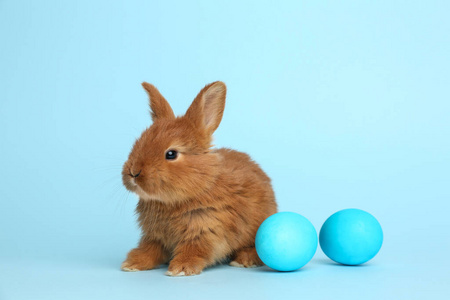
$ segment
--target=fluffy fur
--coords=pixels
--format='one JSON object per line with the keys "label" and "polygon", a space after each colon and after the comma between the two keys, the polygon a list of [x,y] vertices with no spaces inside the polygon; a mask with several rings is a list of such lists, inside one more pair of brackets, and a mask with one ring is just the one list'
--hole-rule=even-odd
{"label": "fluffy fur", "polygon": [[[206,267],[231,257],[233,266],[250,267],[262,265],[254,247],[256,231],[263,220],[278,211],[270,179],[247,154],[229,149],[211,149],[212,135],[221,121],[225,104],[226,86],[221,82],[215,82],[205,86],[194,100],[184,116],[176,117],[168,103],[153,85],[145,82],[142,84],[149,96],[153,125],[144,131],[133,147],[128,159],[124,164],[122,174],[125,187],[140,196],[137,208],[139,224],[142,230],[142,237],[137,248],[130,251],[122,266],[124,271],[136,271],[152,269],[169,262],[168,275],[174,276],[193,275],[198,274]],[[178,157],[174,160],[167,160],[165,155],[168,150],[178,150]]]}

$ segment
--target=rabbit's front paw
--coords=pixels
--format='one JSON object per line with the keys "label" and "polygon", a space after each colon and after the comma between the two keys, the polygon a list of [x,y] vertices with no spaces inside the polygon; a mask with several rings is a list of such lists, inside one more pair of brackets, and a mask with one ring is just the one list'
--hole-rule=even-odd
{"label": "rabbit's front paw", "polygon": [[128,254],[127,259],[122,263],[121,268],[124,271],[132,272],[137,271],[148,270],[153,269],[157,267],[168,260],[168,254],[164,252],[161,246],[157,244],[153,243],[143,244],[139,247],[131,250]]}
{"label": "rabbit's front paw", "polygon": [[148,257],[140,256],[142,257],[136,256],[131,256],[129,255],[128,259],[123,262],[121,266],[121,270],[128,272],[133,272],[147,270],[153,269],[158,266],[158,265],[153,262],[152,260],[147,258]]}
{"label": "rabbit's front paw", "polygon": [[121,270],[128,272],[134,272],[139,271],[146,270],[146,268],[144,268],[144,266],[137,263],[130,262],[127,260],[123,262],[121,266]]}
{"label": "rabbit's front paw", "polygon": [[182,260],[175,258],[171,261],[168,270],[165,275],[172,276],[186,276],[197,275],[201,273],[205,266],[203,259],[197,258],[186,260]]}
{"label": "rabbit's front paw", "polygon": [[250,247],[248,248],[244,248],[236,252],[230,264],[231,266],[238,267],[252,268],[264,265],[258,256],[254,247]]}

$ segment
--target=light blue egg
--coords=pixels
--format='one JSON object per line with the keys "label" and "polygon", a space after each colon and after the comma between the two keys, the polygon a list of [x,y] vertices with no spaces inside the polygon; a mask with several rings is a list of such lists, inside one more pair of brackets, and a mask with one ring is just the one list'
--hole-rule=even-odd
{"label": "light blue egg", "polygon": [[271,268],[280,271],[291,271],[299,269],[308,263],[312,258],[316,251],[318,243],[317,233],[310,221],[301,215],[291,212],[281,212],[273,215],[268,218],[262,223],[257,232],[256,237],[255,244],[258,255],[265,264]]}
{"label": "light blue egg", "polygon": [[369,213],[358,209],[346,209],[337,212],[328,218],[323,225],[320,232],[320,245],[324,253],[331,259],[336,262],[346,265],[357,265],[365,263],[374,257],[379,251],[382,245],[383,239],[383,232],[381,226],[375,217]]}

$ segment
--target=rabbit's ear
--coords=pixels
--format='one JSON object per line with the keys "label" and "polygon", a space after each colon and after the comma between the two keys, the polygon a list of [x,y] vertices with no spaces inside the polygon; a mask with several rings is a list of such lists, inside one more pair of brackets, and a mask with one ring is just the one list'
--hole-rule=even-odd
{"label": "rabbit's ear", "polygon": [[149,96],[150,105],[151,113],[152,120],[154,121],[158,119],[174,119],[175,116],[171,107],[167,101],[160,93],[156,87],[146,82],[143,82],[142,85],[145,90]]}
{"label": "rabbit's ear", "polygon": [[225,104],[226,92],[226,86],[222,81],[217,81],[205,86],[196,97],[187,111],[185,116],[194,122],[197,127],[205,129],[208,134],[212,134],[216,130],[220,123],[222,118]]}

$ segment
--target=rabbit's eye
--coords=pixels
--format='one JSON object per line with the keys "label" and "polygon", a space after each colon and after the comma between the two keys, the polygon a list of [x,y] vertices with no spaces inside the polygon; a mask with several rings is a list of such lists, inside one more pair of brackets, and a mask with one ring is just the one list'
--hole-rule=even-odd
{"label": "rabbit's eye", "polygon": [[177,158],[178,154],[179,153],[175,150],[169,150],[167,151],[165,156],[167,160],[175,160]]}

